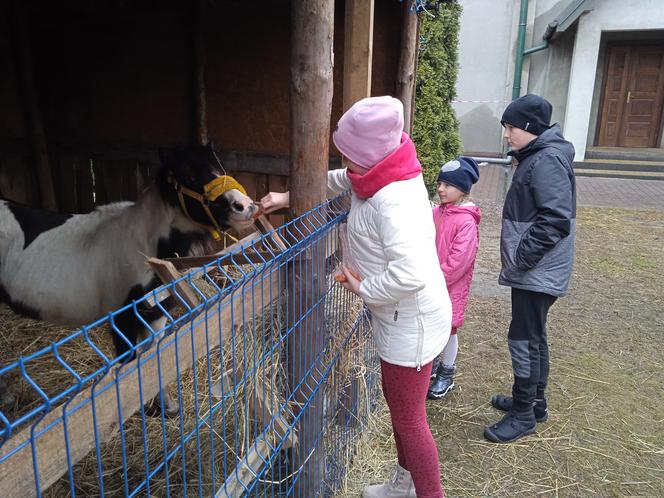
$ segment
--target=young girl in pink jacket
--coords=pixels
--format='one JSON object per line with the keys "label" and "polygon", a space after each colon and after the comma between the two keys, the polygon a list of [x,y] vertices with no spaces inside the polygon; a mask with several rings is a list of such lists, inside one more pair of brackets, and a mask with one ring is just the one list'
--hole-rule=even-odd
{"label": "young girl in pink jacket", "polygon": [[472,185],[479,179],[479,169],[477,163],[471,158],[462,156],[444,164],[439,173],[437,190],[442,204],[433,208],[433,215],[436,232],[435,241],[441,268],[444,274],[453,312],[451,333],[450,338],[438,359],[437,365],[432,370],[433,381],[426,396],[430,399],[442,399],[455,387],[454,380],[455,366],[458,349],[458,340],[457,331],[463,322],[473,275],[474,266],[479,243],[479,224],[481,216],[480,208],[470,201],[469,196]]}

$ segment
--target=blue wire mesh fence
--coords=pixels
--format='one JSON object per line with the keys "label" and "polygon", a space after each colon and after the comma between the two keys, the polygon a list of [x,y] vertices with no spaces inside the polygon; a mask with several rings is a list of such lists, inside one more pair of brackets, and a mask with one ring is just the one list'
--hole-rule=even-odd
{"label": "blue wire mesh fence", "polygon": [[[177,278],[139,300],[0,368],[0,384],[22,392],[13,408],[0,412],[0,496],[218,496],[333,496],[340,487],[354,454],[354,445],[378,397],[378,358],[371,336],[370,317],[359,299],[339,286],[334,277],[341,258],[338,233],[348,214],[348,196],[340,196],[273,231],[247,238],[243,244],[199,268],[174,274]],[[121,313],[134,313],[146,327],[145,338],[121,357],[114,357],[110,333],[123,334],[118,324]],[[148,305],[164,317],[149,324],[138,311]],[[174,411],[168,412],[168,398],[175,400]]]}

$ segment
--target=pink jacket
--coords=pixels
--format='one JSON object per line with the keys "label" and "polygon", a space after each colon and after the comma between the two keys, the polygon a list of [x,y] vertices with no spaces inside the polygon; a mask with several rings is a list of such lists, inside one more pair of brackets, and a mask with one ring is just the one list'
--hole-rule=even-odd
{"label": "pink jacket", "polygon": [[445,278],[453,309],[452,328],[458,328],[463,324],[466,307],[473,275],[475,261],[479,243],[479,226],[481,215],[480,208],[474,204],[456,205],[447,204],[433,207],[433,215],[436,232],[435,239],[439,262]]}

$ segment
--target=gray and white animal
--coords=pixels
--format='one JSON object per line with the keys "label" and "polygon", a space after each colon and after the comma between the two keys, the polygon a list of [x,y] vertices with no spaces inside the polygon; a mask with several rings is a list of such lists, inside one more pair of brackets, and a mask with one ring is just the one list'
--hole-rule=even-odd
{"label": "gray and white animal", "polygon": [[[214,229],[243,229],[253,224],[253,217],[258,208],[249,197],[236,188],[224,189],[222,184],[227,178],[211,144],[204,146],[165,148],[159,151],[162,166],[154,183],[141,194],[136,202],[119,202],[98,207],[89,214],[67,215],[52,213],[0,199],[0,299],[20,314],[67,326],[83,326],[139,298],[160,284],[154,273],[146,264],[146,257],[162,258],[189,255],[211,241]],[[132,310],[116,316],[115,323],[130,343],[136,344],[145,327]],[[163,316],[146,306],[139,310],[148,324],[163,320]],[[114,332],[113,339],[117,355],[130,350],[126,341]]]}

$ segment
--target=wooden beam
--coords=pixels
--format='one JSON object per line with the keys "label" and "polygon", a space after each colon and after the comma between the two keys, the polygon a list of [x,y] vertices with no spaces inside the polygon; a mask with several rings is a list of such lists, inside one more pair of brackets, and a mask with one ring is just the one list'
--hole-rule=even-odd
{"label": "wooden beam", "polygon": [[268,443],[263,437],[256,440],[252,446],[248,450],[247,454],[229,474],[229,477],[215,494],[215,498],[237,498],[244,495],[245,491],[256,478],[259,471],[270,458],[273,451],[272,444]]}
{"label": "wooden beam", "polygon": [[277,175],[282,176],[288,176],[290,169],[290,158],[286,155],[274,155],[255,153],[244,153],[237,151],[221,151],[220,158],[225,169],[229,171],[242,171],[251,173]]}
{"label": "wooden beam", "polygon": [[237,466],[229,474],[228,478],[215,494],[215,498],[237,498],[243,496],[246,490],[256,478],[263,467],[270,459],[275,447],[283,440],[282,448],[288,448],[297,444],[297,437],[287,420],[279,413],[272,421],[275,410],[269,398],[264,397],[261,382],[256,378],[256,396],[251,398],[254,409],[254,414],[264,427],[272,425],[271,430],[267,432],[266,436],[261,436],[257,438],[247,452],[246,456],[239,461]]}
{"label": "wooden beam", "polygon": [[[58,153],[62,155],[73,155],[79,157],[87,154],[96,158],[137,161],[141,163],[159,165],[160,163],[157,152],[157,148],[153,145],[140,144],[98,143],[79,143],[69,142],[58,146]],[[287,177],[290,173],[290,156],[280,154],[270,154],[231,150],[223,150],[219,152],[219,157],[225,169],[229,172],[243,172]],[[10,149],[6,149],[0,144],[4,157],[23,156],[27,151],[26,147],[22,144],[9,145]],[[340,158],[331,156],[328,163],[329,169],[335,169],[340,167]]]}
{"label": "wooden beam", "polygon": [[404,104],[404,131],[410,134],[412,129],[412,125],[414,110],[414,98],[416,78],[416,70],[418,39],[418,15],[415,10],[415,0],[405,0],[403,6],[400,51],[396,82],[396,96]]}
{"label": "wooden beam", "polygon": [[346,0],[345,7],[344,36],[344,69],[343,92],[343,110],[345,111],[357,101],[371,95],[373,41],[374,21],[374,0]]}
{"label": "wooden beam", "polygon": [[[197,322],[193,330],[183,327],[177,333],[177,349],[175,342],[166,339],[160,350],[160,369],[156,355],[149,357],[149,351],[139,358],[141,362],[140,376],[143,400],[150,400],[160,392],[160,383],[167,385],[176,380],[178,369],[183,372],[191,368],[193,361],[220,346],[220,335],[227,341],[233,328],[234,317],[251,317],[261,312],[251,303],[269,303],[274,297],[279,295],[282,278],[274,275],[265,279],[255,278],[247,281],[244,286],[217,306],[206,312],[206,320]],[[119,426],[140,409],[139,384],[139,373],[135,362],[131,362],[118,372],[119,386],[114,387],[115,371],[111,371],[95,390],[94,402],[89,387],[76,396],[68,406],[67,425],[67,437],[72,465],[79,461],[95,448],[96,441],[92,407],[94,403],[98,444],[103,444],[117,434]],[[35,485],[37,481],[34,473],[31,444],[31,427],[26,427],[5,443],[0,449],[0,459],[7,457],[0,466],[0,497],[16,496],[27,497],[36,495]],[[35,429],[34,452],[39,471],[39,488],[44,491],[68,471],[62,410],[65,408],[60,407],[47,414]],[[253,294],[254,299],[241,300],[240,296]],[[206,330],[221,330],[221,334],[217,333],[206,334]],[[122,419],[118,420],[118,413],[121,408]],[[193,333],[193,342],[188,336]]]}
{"label": "wooden beam", "polygon": [[[164,258],[158,261],[168,262],[177,270],[181,270],[194,267],[199,267],[212,262],[227,254],[234,254],[233,260],[237,264],[260,264],[273,258],[288,247],[277,232],[273,232],[274,228],[265,215],[261,215],[257,219],[254,226],[257,230],[248,235],[231,245],[218,252],[209,255],[172,258]],[[247,246],[253,241],[272,231],[268,238],[276,247],[269,250],[262,250],[259,243],[258,247],[250,246],[242,251],[243,246]],[[168,271],[160,267],[160,271],[167,275]]]}
{"label": "wooden beam", "polygon": [[260,233],[267,236],[270,240],[276,244],[278,250],[284,251],[288,249],[288,247],[281,237],[279,236],[278,232],[274,231],[274,227],[273,226],[265,215],[260,215],[256,220],[255,226],[257,227]]}
{"label": "wooden beam", "polygon": [[[281,253],[277,250],[271,252],[265,251],[257,251],[250,248],[243,252],[236,253],[233,257],[233,264],[261,264],[272,259]],[[204,256],[196,256],[180,258],[171,258],[164,260],[174,265],[177,270],[186,270],[192,268],[197,268],[213,262],[219,258],[219,255],[208,255]],[[210,266],[207,271],[213,270],[217,266]],[[227,264],[231,264],[229,258]]]}
{"label": "wooden beam", "polygon": [[[169,290],[174,298],[179,302],[183,299],[191,310],[196,307],[202,302],[202,298],[191,286],[186,280],[182,280],[173,287],[170,287]],[[182,277],[182,276],[171,262],[156,258],[148,258],[148,263],[164,284],[168,284]]]}
{"label": "wooden beam", "polygon": [[253,241],[260,237],[260,232],[255,231],[227,247],[215,253],[201,256],[194,256],[174,258],[164,258],[163,261],[167,261],[171,263],[179,270],[202,266],[211,262],[227,254],[239,252],[243,246],[248,245]]}
{"label": "wooden beam", "polygon": [[32,147],[41,203],[41,207],[56,212],[58,208],[52,172],[47,149],[44,125],[40,107],[28,30],[25,8],[25,3],[15,0],[12,4],[13,18],[15,29],[15,36],[18,70],[23,90],[23,98]]}

